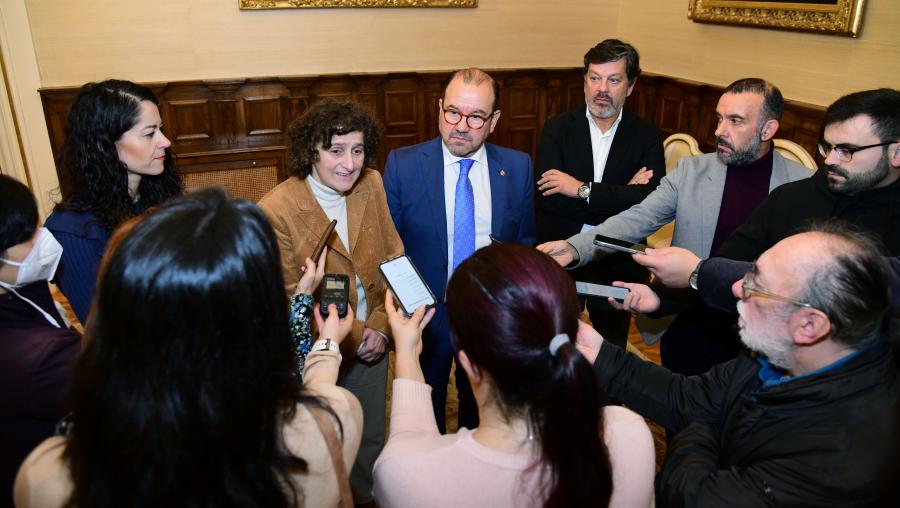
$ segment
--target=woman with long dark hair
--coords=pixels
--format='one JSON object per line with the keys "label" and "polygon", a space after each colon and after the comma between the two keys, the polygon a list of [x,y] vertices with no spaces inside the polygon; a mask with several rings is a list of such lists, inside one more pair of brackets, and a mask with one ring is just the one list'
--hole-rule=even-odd
{"label": "woman with long dark hair", "polygon": [[64,247],[64,253],[56,280],[80,320],[84,323],[95,291],[98,268],[110,234],[121,222],[182,193],[183,184],[169,150],[170,142],[163,134],[158,99],[150,89],[129,81],[109,80],[85,84],[74,99],[65,125],[65,138],[57,163],[62,199],[44,224]]}
{"label": "woman with long dark hair", "polygon": [[393,330],[396,350],[396,377],[393,387],[390,438],[375,467],[375,496],[381,508],[425,506],[544,506],[561,507],[606,506],[636,507],[653,505],[654,445],[646,424],[637,414],[618,406],[605,406],[590,364],[574,346],[579,327],[579,305],[571,277],[548,256],[524,245],[503,244],[482,248],[458,267],[448,283],[446,298],[452,341],[475,394],[480,420],[479,428],[442,436],[438,433],[430,400],[430,387],[425,385],[417,354],[421,347],[421,330],[430,318],[420,307],[408,320],[397,312],[389,295],[386,306]]}
{"label": "woman with long dark hair", "polygon": [[[352,326],[353,313],[340,321],[333,306],[326,322],[316,312],[321,337],[307,358],[302,392],[294,372],[294,357],[277,242],[265,216],[249,201],[229,200],[223,191],[212,189],[174,200],[138,222],[109,256],[100,275],[96,305],[86,331],[87,347],[76,366],[71,395],[71,429],[66,437],[49,438],[30,455],[20,471],[16,485],[17,506],[196,506],[337,506],[340,484],[329,452],[352,464],[359,443],[362,416],[358,402],[348,391],[335,386],[340,358],[337,346]],[[304,278],[318,277],[312,263]],[[326,445],[330,434],[339,445]],[[315,423],[324,416],[325,425]]]}

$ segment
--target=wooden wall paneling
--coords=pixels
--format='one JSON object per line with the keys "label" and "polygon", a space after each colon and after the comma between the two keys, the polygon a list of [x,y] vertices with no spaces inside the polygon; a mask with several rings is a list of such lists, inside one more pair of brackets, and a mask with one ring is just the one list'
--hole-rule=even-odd
{"label": "wooden wall paneling", "polygon": [[[287,177],[284,134],[291,122],[305,112],[310,104],[327,97],[356,100],[372,111],[385,127],[385,143],[378,165],[381,170],[384,158],[390,149],[426,141],[438,135],[439,101],[449,71],[285,77],[153,83],[147,85],[160,99],[165,132],[173,141],[172,151],[184,172],[215,171],[215,163],[228,162],[221,170],[234,169],[234,163],[260,166],[260,152],[275,160],[279,179]],[[490,138],[492,142],[522,150],[534,157],[545,120],[584,103],[583,80],[580,68],[488,71],[501,85],[500,103],[502,115],[497,131]],[[660,127],[661,133],[685,132],[697,138],[704,152],[715,151],[715,108],[723,88],[664,76],[643,74],[625,107]],[[788,100],[778,137],[794,140],[814,155],[816,142],[820,137],[824,108]],[[79,87],[39,89],[52,148],[56,156],[63,144],[64,128],[70,105]]]}
{"label": "wooden wall paneling", "polygon": [[325,98],[330,98],[346,100],[352,100],[358,86],[349,75],[335,75],[320,78],[314,81],[309,91],[312,103]]}
{"label": "wooden wall paneling", "polygon": [[172,100],[168,102],[168,123],[173,141],[204,140],[212,139],[212,115],[209,99],[202,99]]}
{"label": "wooden wall paneling", "polygon": [[383,115],[381,95],[380,91],[381,85],[385,78],[385,75],[361,75],[352,77],[357,89],[352,97],[353,100],[365,108],[371,113],[377,117],[381,117]]}
{"label": "wooden wall paneling", "polygon": [[716,143],[716,138],[715,131],[717,130],[718,122],[716,114],[716,108],[723,89],[718,87],[712,87],[704,85],[699,92],[699,101],[698,110],[696,114],[698,121],[692,135],[697,139],[701,150],[705,153],[710,153],[715,151]]}
{"label": "wooden wall paneling", "polygon": [[214,92],[201,82],[191,81],[192,82],[173,83],[154,91],[160,101],[160,113],[164,124],[163,131],[173,144],[173,153],[191,150],[197,146],[204,146],[216,141],[215,134],[213,130],[213,106]]}
{"label": "wooden wall paneling", "polygon": [[418,143],[420,139],[419,126],[424,120],[424,114],[422,100],[420,93],[421,81],[414,75],[405,76],[389,77],[382,82],[380,91],[383,97],[382,120],[384,127],[384,143],[381,155],[383,159],[393,149]]}
{"label": "wooden wall paneling", "polygon": [[70,107],[77,91],[72,89],[47,89],[41,91],[41,97],[43,109],[48,130],[49,139],[54,153],[54,159],[58,161],[59,153],[59,148],[63,145],[65,127]]}
{"label": "wooden wall paneling", "polygon": [[546,85],[546,77],[541,73],[506,78],[501,84],[501,102],[500,135],[497,143],[531,154],[536,154],[539,135],[545,119],[541,117],[542,109],[540,101],[541,97],[541,91]]}
{"label": "wooden wall paneling", "polygon": [[242,106],[237,98],[236,92],[243,83],[243,80],[217,81],[206,82],[213,94],[214,105],[212,109],[213,125],[213,135],[220,143],[233,144],[238,141],[239,123],[239,110]]}
{"label": "wooden wall paneling", "polygon": [[288,91],[288,105],[287,120],[289,124],[301,116],[309,106],[310,102],[310,88],[313,82],[312,78],[305,77],[303,78],[281,78],[282,83],[285,85]]}
{"label": "wooden wall paneling", "polygon": [[418,141],[421,142],[435,138],[439,135],[439,102],[442,97],[443,91],[443,82],[448,78],[450,73],[447,72],[443,73],[430,73],[422,76],[423,88],[423,94],[424,124],[419,132],[424,131]]}
{"label": "wooden wall paneling", "polygon": [[287,176],[285,171],[283,150],[276,149],[238,153],[229,152],[190,156],[182,156],[179,166],[184,176],[185,186],[188,190],[193,190],[216,185],[224,187],[230,196],[257,201]]}

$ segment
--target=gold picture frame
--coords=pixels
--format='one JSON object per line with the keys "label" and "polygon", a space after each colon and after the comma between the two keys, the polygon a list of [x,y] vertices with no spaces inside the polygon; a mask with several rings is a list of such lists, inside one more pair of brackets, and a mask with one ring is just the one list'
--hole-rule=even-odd
{"label": "gold picture frame", "polygon": [[244,10],[277,9],[312,8],[368,8],[372,7],[381,8],[438,7],[465,8],[476,8],[479,0],[239,0],[239,9]]}
{"label": "gold picture frame", "polygon": [[791,30],[806,31],[855,37],[859,34],[865,0],[801,0],[787,1],[771,0],[767,1],[749,0],[689,0],[688,18],[698,22],[718,23],[777,28]]}

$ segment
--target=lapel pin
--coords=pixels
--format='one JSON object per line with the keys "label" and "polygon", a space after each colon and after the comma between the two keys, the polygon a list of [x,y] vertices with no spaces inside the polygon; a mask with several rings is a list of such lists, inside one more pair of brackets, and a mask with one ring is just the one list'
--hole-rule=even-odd
{"label": "lapel pin", "polygon": [[499,175],[501,176],[505,176],[506,174],[505,170],[501,169],[500,168]]}

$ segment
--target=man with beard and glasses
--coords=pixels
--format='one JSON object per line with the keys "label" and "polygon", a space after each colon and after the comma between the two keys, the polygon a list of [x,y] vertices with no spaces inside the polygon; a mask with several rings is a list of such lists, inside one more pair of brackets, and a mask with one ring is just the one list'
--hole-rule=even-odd
{"label": "man with beard and glasses", "polygon": [[[596,259],[605,263],[605,252],[592,244],[596,234],[637,242],[675,219],[675,227],[672,244],[687,249],[698,256],[706,257],[720,246],[732,231],[743,223],[758,204],[774,189],[785,183],[807,178],[812,174],[810,170],[783,157],[774,150],[772,140],[778,130],[784,107],[784,100],[778,88],[760,78],[744,78],[731,83],[724,91],[717,104],[716,153],[680,159],[678,167],[662,179],[660,185],[640,203],[567,240],[542,244],[538,248],[552,255],[562,265],[582,266]],[[734,357],[739,346],[736,334],[730,331],[733,319],[730,314],[698,304],[683,311],[664,334],[660,345],[662,364],[674,371],[686,374],[699,374],[716,364]],[[625,280],[626,275],[619,275],[617,280]],[[679,295],[669,294],[670,299]]]}
{"label": "man with beard and glasses", "polygon": [[749,350],[699,376],[682,376],[628,354],[603,340],[598,333],[583,323],[577,338],[579,349],[592,361],[602,389],[642,415],[661,424],[675,434],[656,482],[656,501],[662,506],[897,506],[896,481],[900,459],[900,378],[888,339],[897,332],[888,325],[889,301],[886,268],[877,244],[867,236],[832,222],[783,239],[762,254],[746,275],[732,284],[731,291],[739,301],[741,340]]}
{"label": "man with beard and glasses", "polygon": [[[892,257],[900,256],[900,90],[883,88],[849,94],[835,101],[825,112],[823,138],[817,146],[825,164],[812,178],[784,185],[773,192],[715,253],[715,257],[702,261],[696,254],[684,249],[673,247],[652,251],[637,261],[648,267],[668,287],[703,287],[711,302],[723,293],[723,279],[741,269],[740,261],[751,261],[767,248],[790,235],[811,221],[838,218],[877,236],[886,248],[886,254]],[[900,270],[900,260],[894,259],[891,263]]]}
{"label": "man with beard and glasses", "polygon": [[[632,93],[640,72],[639,55],[634,47],[617,39],[606,39],[591,49],[584,55],[583,64],[585,104],[550,119],[546,123],[539,143],[535,165],[539,195],[538,241],[543,242],[568,238],[592,227],[642,201],[657,187],[665,171],[665,164],[661,138],[656,127],[623,108],[627,97]],[[572,274],[576,280],[607,284],[616,279],[636,280],[647,276],[647,272],[624,254],[612,254],[601,264],[595,263],[575,270]],[[618,313],[601,298],[587,298],[587,308],[593,322],[609,340],[621,345],[627,340],[629,316]]]}
{"label": "man with beard and glasses", "polygon": [[[482,70],[471,68],[455,72],[446,84],[437,110],[440,136],[420,144],[393,150],[388,156],[385,168],[384,183],[388,203],[394,223],[409,256],[437,298],[436,313],[424,332],[423,349],[420,359],[426,382],[432,389],[432,401],[439,430],[445,432],[445,408],[448,382],[454,355],[444,303],[445,286],[457,265],[477,249],[495,241],[533,245],[535,241],[533,182],[531,159],[527,154],[485,142],[500,120],[498,83]],[[458,426],[473,429],[478,426],[477,406],[464,370],[457,360],[456,385],[459,398]]]}

